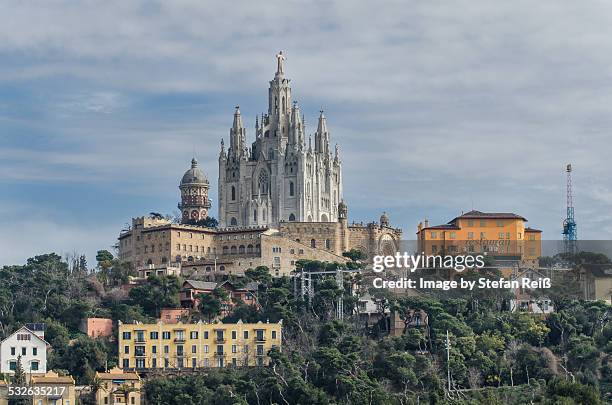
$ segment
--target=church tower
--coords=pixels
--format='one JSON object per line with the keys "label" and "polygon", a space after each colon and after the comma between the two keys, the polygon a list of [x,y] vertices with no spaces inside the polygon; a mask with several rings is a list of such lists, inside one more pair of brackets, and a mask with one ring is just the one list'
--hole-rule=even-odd
{"label": "church tower", "polygon": [[197,159],[193,158],[191,162],[191,168],[187,170],[183,176],[179,186],[181,194],[181,201],[178,205],[179,210],[181,210],[181,223],[193,223],[205,219],[208,215],[208,209],[212,206],[208,197],[209,181],[198,165]]}
{"label": "church tower", "polygon": [[336,222],[338,218],[338,205],[342,197],[341,162],[337,146],[333,155],[330,149],[330,136],[325,115],[321,111],[316,132],[314,150],[310,141],[306,146],[306,127],[297,102],[293,101],[290,81],[285,75],[285,55],[281,52],[276,55],[277,61],[274,78],[269,82],[267,113],[257,117],[255,123],[255,140],[249,148],[246,144],[246,133],[239,108],[235,109],[233,124],[230,130],[230,142],[227,152],[222,139],[219,160],[219,222],[221,227],[248,226],[259,226],[278,227],[280,221],[314,222]]}

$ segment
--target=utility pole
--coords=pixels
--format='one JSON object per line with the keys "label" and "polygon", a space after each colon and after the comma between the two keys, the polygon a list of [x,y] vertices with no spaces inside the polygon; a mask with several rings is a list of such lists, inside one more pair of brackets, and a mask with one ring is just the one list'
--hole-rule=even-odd
{"label": "utility pole", "polygon": [[446,342],[447,362],[447,370],[448,390],[450,396],[451,388],[451,382],[450,361],[450,345],[449,332],[447,329],[446,334]]}

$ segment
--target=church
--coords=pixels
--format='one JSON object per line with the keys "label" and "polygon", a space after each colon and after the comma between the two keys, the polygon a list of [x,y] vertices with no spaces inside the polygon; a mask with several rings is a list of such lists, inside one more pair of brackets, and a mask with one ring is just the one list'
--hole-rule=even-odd
{"label": "church", "polygon": [[320,114],[313,144],[311,136],[306,137],[305,121],[301,113],[297,102],[292,100],[290,80],[285,77],[284,56],[281,51],[277,56],[277,70],[268,90],[268,111],[255,121],[255,140],[251,145],[247,145],[246,133],[239,108],[235,110],[227,152],[222,139],[219,161],[219,221],[221,226],[254,226],[265,225],[275,227],[282,221],[301,222],[336,222],[338,214],[338,205],[342,197],[341,163],[338,148],[330,149],[330,136],[323,110]]}
{"label": "church", "polygon": [[338,147],[330,148],[330,135],[324,113],[320,113],[316,131],[306,139],[306,128],[297,103],[292,100],[290,80],[285,77],[284,55],[280,52],[277,56],[276,72],[268,90],[268,112],[257,118],[255,124],[255,141],[248,147],[245,129],[239,107],[235,109],[227,149],[222,139],[219,157],[218,197],[218,227],[206,223],[212,204],[208,196],[210,185],[209,179],[194,158],[179,183],[181,217],[179,221],[153,216],[133,218],[131,226],[120,233],[117,247],[119,259],[132,263],[142,278],[154,274],[177,274],[209,280],[225,279],[230,275],[240,276],[249,268],[266,265],[274,276],[289,275],[295,268],[296,261],[303,259],[345,263],[344,252],[356,248],[369,258],[378,254],[393,255],[399,248],[401,230],[391,226],[388,215],[383,213],[378,222],[348,224],[348,207],[342,197],[342,166]]}

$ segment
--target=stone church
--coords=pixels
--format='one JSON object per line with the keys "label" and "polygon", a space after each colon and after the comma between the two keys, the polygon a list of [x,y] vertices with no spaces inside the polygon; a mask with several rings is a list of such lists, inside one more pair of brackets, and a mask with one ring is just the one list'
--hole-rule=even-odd
{"label": "stone church", "polygon": [[268,111],[255,121],[255,141],[249,146],[240,111],[236,106],[227,152],[222,139],[219,160],[219,181],[218,185],[219,207],[219,221],[221,226],[266,226],[277,227],[281,221],[300,222],[336,222],[338,214],[338,205],[342,197],[342,184],[341,163],[338,148],[330,149],[330,135],[323,111],[320,112],[313,145],[311,136],[306,136],[305,121],[296,102],[292,100],[292,91],[289,79],[285,77],[283,52],[277,54],[277,70],[268,90]]}
{"label": "stone church", "polygon": [[320,115],[313,145],[310,138],[306,144],[306,130],[296,102],[292,102],[289,82],[284,73],[284,55],[277,54],[277,69],[269,88],[268,112],[256,120],[255,140],[249,148],[239,108],[235,111],[227,151],[222,140],[219,160],[219,197],[218,228],[202,226],[201,221],[207,218],[212,205],[208,195],[210,182],[194,157],[179,183],[181,219],[180,223],[157,216],[133,218],[131,226],[121,232],[117,246],[119,258],[132,263],[143,277],[153,274],[179,274],[212,280],[242,274],[246,269],[262,265],[269,267],[274,276],[289,275],[295,268],[296,261],[303,259],[345,263],[344,252],[354,249],[360,250],[369,258],[377,254],[393,254],[399,249],[401,230],[391,226],[388,216],[383,212],[378,223],[349,223],[347,205],[342,197],[341,161],[337,147],[330,151],[330,137],[324,113]]}

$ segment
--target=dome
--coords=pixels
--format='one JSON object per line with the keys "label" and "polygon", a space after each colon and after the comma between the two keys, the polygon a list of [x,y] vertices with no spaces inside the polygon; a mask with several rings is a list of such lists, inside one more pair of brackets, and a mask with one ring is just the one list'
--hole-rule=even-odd
{"label": "dome", "polygon": [[380,224],[383,225],[388,226],[389,222],[389,216],[385,213],[387,212],[383,212],[383,213],[380,218]]}
{"label": "dome", "polygon": [[209,184],[208,180],[206,176],[201,169],[199,169],[197,160],[194,157],[191,162],[191,168],[185,172],[183,176],[181,181],[181,185],[198,184]]}

